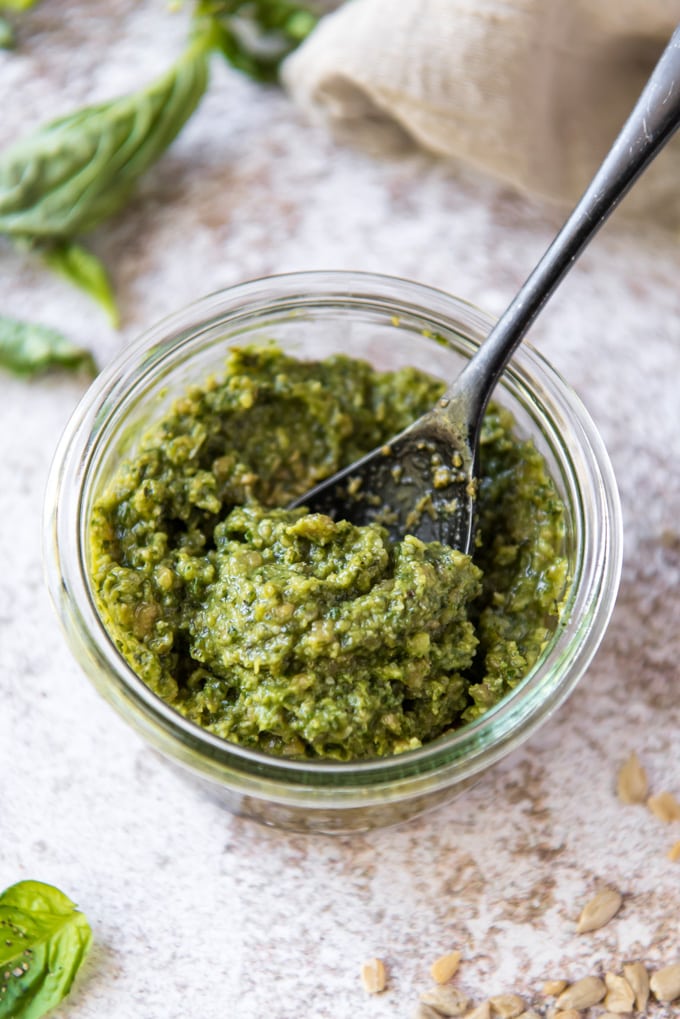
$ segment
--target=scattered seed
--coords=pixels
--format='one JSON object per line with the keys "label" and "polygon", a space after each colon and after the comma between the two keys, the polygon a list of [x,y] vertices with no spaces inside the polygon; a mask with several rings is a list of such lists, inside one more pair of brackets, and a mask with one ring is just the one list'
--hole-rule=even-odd
{"label": "scattered seed", "polygon": [[668,859],[674,862],[680,860],[680,840],[673,844],[669,850],[667,854]]}
{"label": "scattered seed", "polygon": [[528,1010],[520,1014],[519,1019],[541,1019],[538,1013],[532,1010]]}
{"label": "scattered seed", "polygon": [[445,984],[454,976],[458,969],[461,957],[461,952],[456,950],[443,955],[436,959],[430,967],[430,974],[437,984]]}
{"label": "scattered seed", "polygon": [[382,959],[374,958],[364,963],[361,968],[361,980],[366,991],[371,994],[376,994],[382,992],[386,986],[386,970]]}
{"label": "scattered seed", "polygon": [[661,969],[652,974],[650,981],[650,987],[657,1000],[667,1002],[673,1001],[680,996],[680,962],[676,962]]}
{"label": "scattered seed", "polygon": [[637,1011],[641,1012],[645,1011],[649,995],[649,976],[645,967],[640,961],[623,965],[623,972],[626,979],[633,990],[635,997],[635,1006]]}
{"label": "scattered seed", "polygon": [[602,980],[594,976],[587,976],[575,982],[569,986],[557,997],[556,1008],[561,1011],[570,1010],[585,1010],[600,1002],[606,995],[606,987]]}
{"label": "scattered seed", "polygon": [[487,1000],[477,1006],[465,1015],[465,1019],[490,1019],[490,1005],[488,1000]]}
{"label": "scattered seed", "polygon": [[414,1019],[441,1019],[442,1014],[434,1008],[425,1003],[421,1002],[417,1007],[414,1017]]}
{"label": "scattered seed", "polygon": [[607,993],[604,1001],[604,1005],[607,1011],[615,1013],[627,1013],[631,1011],[635,1002],[635,994],[633,989],[625,977],[609,972],[605,973],[605,982],[607,989]]}
{"label": "scattered seed", "polygon": [[555,1011],[553,1014],[552,1019],[581,1019],[581,1013],[576,1009],[570,1008],[572,1009],[561,1010]]}
{"label": "scattered seed", "polygon": [[651,812],[658,818],[665,823],[680,820],[680,803],[674,795],[667,791],[662,791],[647,798],[647,805]]}
{"label": "scattered seed", "polygon": [[577,933],[585,933],[598,929],[606,925],[620,909],[622,902],[622,896],[618,891],[612,888],[604,888],[593,897],[584,907],[578,919]]}
{"label": "scattered seed", "polygon": [[618,774],[617,787],[618,797],[623,804],[637,804],[644,803],[647,797],[648,789],[648,782],[646,773],[636,753],[632,751],[627,759],[621,767]]}
{"label": "scattered seed", "polygon": [[543,996],[557,997],[567,986],[567,980],[549,980],[544,983],[542,990]]}
{"label": "scattered seed", "polygon": [[467,1007],[468,999],[462,992],[453,986],[437,985],[429,991],[421,994],[421,1002],[435,1009],[439,1015],[448,1017],[461,1016]]}
{"label": "scattered seed", "polygon": [[502,994],[490,998],[489,1003],[492,1011],[501,1017],[501,1019],[516,1019],[524,1010],[525,1004],[522,998],[514,994]]}

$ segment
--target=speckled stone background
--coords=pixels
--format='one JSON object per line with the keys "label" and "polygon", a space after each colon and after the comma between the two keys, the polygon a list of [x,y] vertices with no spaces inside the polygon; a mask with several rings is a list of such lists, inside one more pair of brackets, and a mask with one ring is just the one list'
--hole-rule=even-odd
{"label": "speckled stone background", "polygon": [[[458,983],[475,999],[512,989],[532,1000],[547,977],[574,978],[640,958],[655,966],[680,959],[680,863],[666,859],[680,824],[663,825],[643,807],[623,807],[615,797],[616,768],[633,747],[646,765],[653,789],[680,789],[680,237],[626,218],[623,209],[582,259],[533,331],[533,340],[579,391],[602,431],[619,478],[625,521],[625,563],[619,601],[601,650],[577,691],[549,724],[456,803],[398,829],[337,839],[280,833],[231,817],[179,779],[97,696],[68,652],[44,588],[41,559],[41,518],[44,484],[57,437],[82,393],[84,381],[55,376],[28,383],[0,378],[0,887],[30,876],[60,885],[85,910],[94,927],[95,947],[71,997],[55,1015],[72,1019],[298,1019],[409,1017],[436,955],[455,946],[464,952]],[[257,275],[306,268],[356,268],[396,273],[445,288],[499,314],[560,223],[561,215],[460,169],[417,155],[386,163],[338,146],[305,122],[283,94],[245,81],[216,62],[211,90],[187,130],[141,186],[129,208],[90,240],[111,269],[125,319],[116,333],[87,299],[0,241],[0,307],[4,313],[39,319],[90,345],[103,365],[155,319],[208,291]],[[162,69],[181,45],[186,13],[171,14],[163,2],[46,0],[20,21],[20,48],[0,57],[0,141],[3,145],[47,118],[140,84]],[[621,888],[625,906],[608,927],[591,935],[574,934],[579,906],[605,881]],[[372,999],[359,986],[359,964],[375,954],[386,959],[390,989]]]}

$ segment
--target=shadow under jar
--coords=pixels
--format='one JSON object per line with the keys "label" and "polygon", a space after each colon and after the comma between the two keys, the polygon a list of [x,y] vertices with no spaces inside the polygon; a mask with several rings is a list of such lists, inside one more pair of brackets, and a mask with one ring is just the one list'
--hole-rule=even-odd
{"label": "shadow under jar", "polygon": [[516,353],[495,394],[495,400],[512,411],[519,438],[530,438],[543,457],[566,510],[565,548],[570,576],[560,621],[536,663],[521,683],[483,716],[420,747],[390,757],[346,762],[288,759],[246,749],[195,725],[154,694],[123,658],[99,617],[90,573],[88,527],[94,503],[141,436],[188,387],[221,372],[228,347],[274,342],[295,358],[319,360],[337,352],[367,360],[380,370],[412,366],[449,381],[488,333],[493,320],[471,305],[437,290],[395,278],[350,272],[310,272],[259,279],[206,297],[161,322],[125,350],[91,385],[72,417],[58,447],[48,485],[45,522],[45,559],[49,589],[73,652],[99,692],[144,739],[236,813],[267,824],[294,830],[343,833],[398,823],[454,798],[535,731],[568,696],[589,664],[606,629],[616,596],[621,566],[621,516],[615,480],[604,445],[581,402],[545,359],[526,344]]}

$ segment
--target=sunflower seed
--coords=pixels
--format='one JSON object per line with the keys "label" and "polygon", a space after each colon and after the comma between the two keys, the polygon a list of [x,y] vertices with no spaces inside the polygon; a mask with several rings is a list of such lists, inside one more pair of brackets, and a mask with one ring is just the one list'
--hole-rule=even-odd
{"label": "sunflower seed", "polygon": [[650,981],[650,987],[658,1001],[671,1002],[680,996],[680,962],[676,962],[661,969],[652,974]]}
{"label": "sunflower seed", "polygon": [[492,1011],[501,1017],[501,1019],[516,1019],[524,1010],[524,1002],[522,998],[514,994],[502,994],[490,998],[489,1003]]}
{"label": "sunflower seed", "polygon": [[578,919],[577,933],[586,933],[600,928],[607,924],[620,909],[622,902],[622,896],[618,891],[612,888],[604,888],[593,897],[584,907]]}
{"label": "sunflower seed", "polygon": [[598,978],[594,976],[587,976],[568,986],[558,997],[556,1003],[556,1009],[561,1010],[575,1009],[578,1011],[587,1009],[601,1001],[606,993],[605,984]]}
{"label": "sunflower seed", "polygon": [[555,1011],[552,1015],[552,1019],[581,1019],[581,1013],[576,1009],[570,1008],[572,1009],[561,1010]]}
{"label": "sunflower seed", "polygon": [[430,967],[430,973],[435,982],[439,984],[447,983],[455,974],[458,968],[461,957],[461,952],[456,950],[443,955],[436,959]]}
{"label": "sunflower seed", "polygon": [[520,1014],[519,1019],[541,1019],[538,1013],[532,1010],[528,1010]]}
{"label": "sunflower seed", "polygon": [[435,1009],[440,1015],[448,1017],[461,1016],[467,1007],[468,999],[463,993],[456,988],[451,986],[437,985],[429,991],[421,994],[421,1002]]}
{"label": "sunflower seed", "polygon": [[632,751],[627,759],[621,767],[618,774],[617,790],[620,801],[625,804],[637,804],[644,803],[648,793],[648,782],[645,770],[642,766],[636,753]]}
{"label": "sunflower seed", "polygon": [[490,1006],[488,1000],[487,1000],[477,1006],[465,1015],[465,1019],[490,1019]]}
{"label": "sunflower seed", "polygon": [[673,862],[680,860],[680,840],[673,844],[669,850],[667,854],[667,858]]}
{"label": "sunflower seed", "polygon": [[427,1004],[421,1002],[417,1007],[414,1017],[414,1019],[442,1019],[442,1014],[434,1008]]}
{"label": "sunflower seed", "polygon": [[651,796],[647,800],[647,805],[651,812],[658,818],[665,823],[680,820],[680,803],[674,795],[667,791],[663,791]]}
{"label": "sunflower seed", "polygon": [[567,986],[567,980],[549,980],[544,983],[542,990],[543,996],[552,996],[557,997]]}
{"label": "sunflower seed", "polygon": [[386,970],[382,959],[374,958],[365,962],[361,968],[361,980],[366,991],[371,994],[381,993],[386,988]]}
{"label": "sunflower seed", "polygon": [[623,972],[626,979],[633,990],[635,997],[635,1006],[637,1011],[641,1012],[645,1011],[649,995],[649,977],[646,968],[640,961],[623,965]]}
{"label": "sunflower seed", "polygon": [[607,1011],[615,1013],[627,1013],[631,1011],[635,1002],[635,994],[633,989],[625,977],[609,972],[605,973],[605,982],[607,989],[607,993],[604,1001],[604,1005]]}

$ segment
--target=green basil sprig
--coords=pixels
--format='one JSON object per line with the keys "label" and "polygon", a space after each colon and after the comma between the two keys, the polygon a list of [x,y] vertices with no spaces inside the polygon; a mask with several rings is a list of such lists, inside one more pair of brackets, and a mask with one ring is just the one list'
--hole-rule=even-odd
{"label": "green basil sprig", "polygon": [[[104,303],[110,312],[113,300],[103,265],[94,273],[95,255],[90,255],[89,273],[82,273],[82,258],[74,258],[67,246],[77,236],[93,228],[124,205],[139,177],[161,156],[193,113],[207,88],[209,51],[213,40],[206,36],[195,40],[168,72],[144,89],[117,99],[84,109],[49,123],[0,154],[0,232],[53,255],[52,262],[73,281],[95,296],[105,295]],[[59,249],[72,256],[60,258],[54,249]],[[91,286],[93,275],[98,275],[98,285]]]}
{"label": "green basil sprig", "polygon": [[189,48],[169,71],[145,89],[100,105],[88,107],[49,123],[30,136],[14,144],[0,159],[0,232],[32,240],[58,240],[69,239],[94,227],[125,204],[136,181],[172,142],[198,104],[207,87],[208,71],[206,46],[198,43]]}
{"label": "green basil sprig", "polygon": [[52,368],[62,368],[74,371],[82,370],[91,375],[96,374],[97,368],[91,353],[75,345],[58,331],[42,325],[0,316],[0,366],[17,375],[24,376],[34,376]]}
{"label": "green basil sprig", "polygon": [[215,45],[233,66],[259,81],[270,82],[277,81],[281,62],[307,37],[320,18],[311,5],[293,0],[200,0],[195,9],[195,20],[208,19],[213,22]]}
{"label": "green basil sprig", "polygon": [[35,881],[22,881],[7,889],[0,897],[0,1019],[39,1019],[61,1002],[68,993],[91,944],[91,929],[83,913],[78,911],[72,901],[55,887]]}
{"label": "green basil sprig", "polygon": [[39,0],[0,0],[0,9],[3,9],[15,11],[23,11],[35,5]]}
{"label": "green basil sprig", "polygon": [[[12,24],[0,15],[0,49],[12,49],[16,43],[15,33]],[[36,4],[39,0],[0,0],[0,11],[6,10],[17,13],[28,9]]]}
{"label": "green basil sprig", "polygon": [[[144,89],[99,105],[87,107],[47,124],[0,154],[0,233],[12,237],[18,244],[39,250],[49,264],[104,305],[115,325],[119,324],[116,304],[106,269],[96,257],[74,241],[124,206],[140,176],[163,154],[195,110],[207,88],[210,51],[219,50],[234,66],[262,82],[276,80],[282,60],[309,34],[319,19],[311,5],[293,0],[198,0],[194,9],[193,38],[182,56],[166,73]],[[0,0],[0,4],[19,10],[31,6],[37,0]]]}
{"label": "green basil sprig", "polygon": [[10,49],[14,47],[15,43],[15,35],[12,27],[4,17],[0,16],[0,49]]}
{"label": "green basil sprig", "polygon": [[84,247],[74,242],[65,241],[49,246],[42,254],[47,265],[87,293],[101,305],[108,314],[112,325],[117,327],[120,322],[118,308],[108,274],[102,262],[91,252]]}

